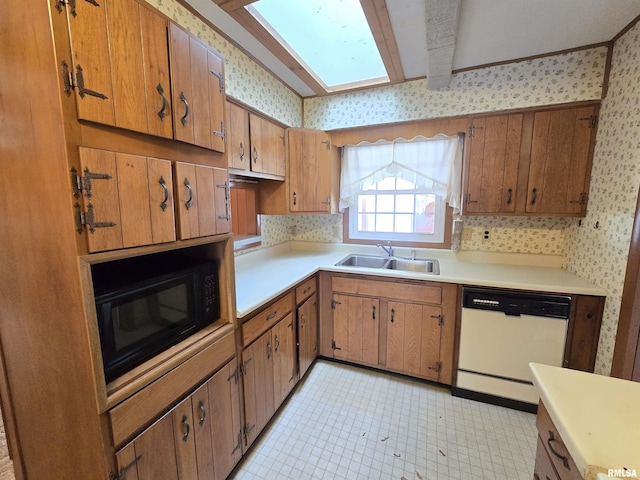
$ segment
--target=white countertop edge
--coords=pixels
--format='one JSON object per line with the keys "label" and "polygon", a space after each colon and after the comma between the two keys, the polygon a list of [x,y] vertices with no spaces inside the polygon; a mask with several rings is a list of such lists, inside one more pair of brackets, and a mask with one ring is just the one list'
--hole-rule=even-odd
{"label": "white countertop edge", "polygon": [[[640,471],[640,456],[633,457],[629,450],[621,452],[620,444],[637,438],[640,427],[640,414],[636,413],[640,400],[640,384],[624,380],[585,372],[539,364],[529,363],[533,375],[534,383],[539,388],[540,397],[577,468],[586,480],[593,480],[607,478],[619,478],[603,475],[610,469],[619,469],[625,467]],[[627,418],[619,418],[618,414],[624,411],[623,404],[628,411],[629,402],[633,403],[633,408],[637,421]],[[583,418],[598,419],[586,426]],[[640,449],[636,449],[636,455],[640,455]],[[640,440],[635,444],[640,446]]]}

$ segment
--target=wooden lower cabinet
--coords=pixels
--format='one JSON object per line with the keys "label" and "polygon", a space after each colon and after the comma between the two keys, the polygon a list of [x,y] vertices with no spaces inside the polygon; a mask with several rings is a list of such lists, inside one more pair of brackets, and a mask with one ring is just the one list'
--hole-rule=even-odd
{"label": "wooden lower cabinet", "polygon": [[440,350],[444,316],[441,307],[409,303],[388,301],[387,306],[387,324],[386,365],[388,369],[394,370],[439,381],[442,364],[440,357]]}
{"label": "wooden lower cabinet", "polygon": [[273,344],[274,389],[274,400],[276,409],[282,404],[297,382],[296,342],[296,338],[293,313],[290,313],[272,328]]}
{"label": "wooden lower cabinet", "polygon": [[315,293],[308,298],[297,308],[298,334],[298,343],[299,375],[302,379],[318,354],[318,323],[317,294]]}
{"label": "wooden lower cabinet", "polygon": [[326,356],[449,384],[453,382],[454,345],[455,323],[458,289],[456,285],[424,281],[400,280],[391,282],[361,275],[326,275],[322,274],[321,289],[328,299],[321,307],[320,336],[321,340],[320,353]]}
{"label": "wooden lower cabinet", "polygon": [[234,358],[191,394],[120,450],[116,454],[119,478],[131,480],[181,480],[185,479],[210,480],[226,478],[239,460],[241,456],[241,438],[237,365]]}
{"label": "wooden lower cabinet", "polygon": [[536,461],[534,469],[534,480],[585,480],[575,464],[551,418],[542,400],[538,407],[536,422],[538,433],[536,457]]}
{"label": "wooden lower cabinet", "polygon": [[378,365],[379,335],[379,322],[380,302],[377,298],[360,297],[352,295],[334,294],[332,299],[334,340],[333,345],[335,358],[376,366]]}

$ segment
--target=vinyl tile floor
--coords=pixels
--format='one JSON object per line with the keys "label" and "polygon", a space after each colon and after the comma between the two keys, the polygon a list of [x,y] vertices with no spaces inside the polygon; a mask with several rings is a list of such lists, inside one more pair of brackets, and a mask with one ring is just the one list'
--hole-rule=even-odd
{"label": "vinyl tile floor", "polygon": [[422,382],[341,364],[318,360],[230,477],[237,480],[269,479],[303,479],[372,480],[376,479],[419,480],[477,479],[508,480],[532,480],[537,436],[535,415],[452,396],[447,389]]}

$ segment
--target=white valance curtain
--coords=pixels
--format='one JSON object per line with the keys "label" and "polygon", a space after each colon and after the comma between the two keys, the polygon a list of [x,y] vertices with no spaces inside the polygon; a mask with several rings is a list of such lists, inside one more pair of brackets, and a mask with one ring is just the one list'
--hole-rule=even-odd
{"label": "white valance curtain", "polygon": [[398,176],[443,198],[455,210],[459,210],[461,202],[462,136],[451,137],[440,134],[430,138],[417,136],[410,140],[399,138],[393,141],[380,140],[374,143],[362,142],[356,145],[344,145],[342,153],[340,196],[340,211],[356,203],[358,193],[387,177]]}

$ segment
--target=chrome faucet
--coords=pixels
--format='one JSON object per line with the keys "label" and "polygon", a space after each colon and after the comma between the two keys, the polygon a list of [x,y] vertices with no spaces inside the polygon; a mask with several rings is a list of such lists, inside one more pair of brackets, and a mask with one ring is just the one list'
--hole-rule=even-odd
{"label": "chrome faucet", "polygon": [[388,241],[386,247],[380,244],[377,244],[376,246],[381,248],[387,253],[389,257],[392,257],[394,253],[393,250],[393,248],[390,241]]}

